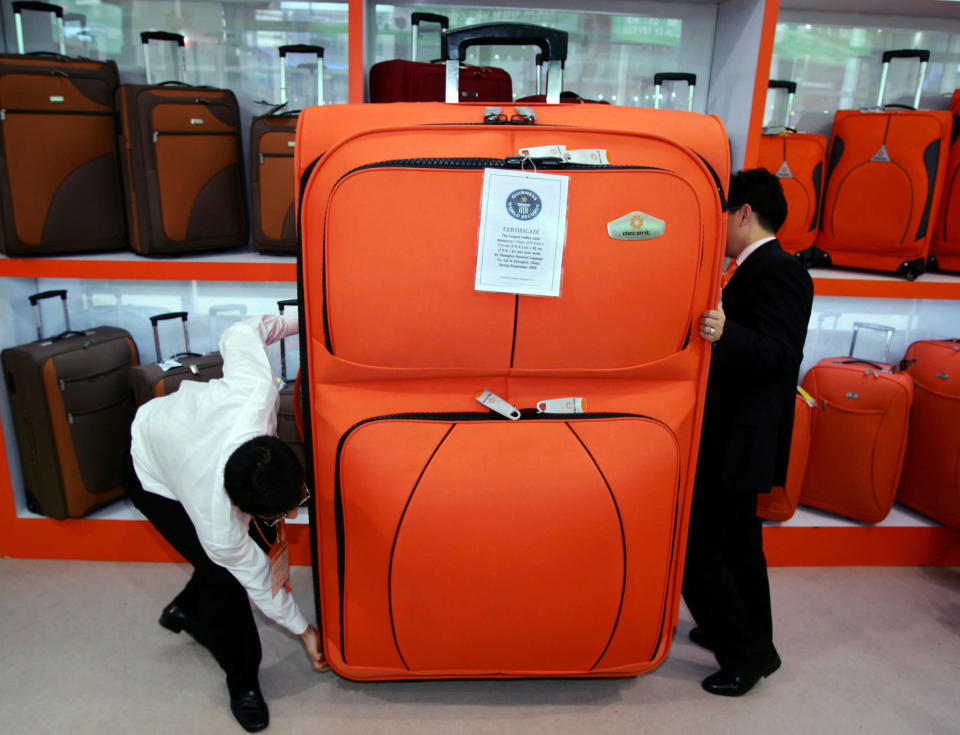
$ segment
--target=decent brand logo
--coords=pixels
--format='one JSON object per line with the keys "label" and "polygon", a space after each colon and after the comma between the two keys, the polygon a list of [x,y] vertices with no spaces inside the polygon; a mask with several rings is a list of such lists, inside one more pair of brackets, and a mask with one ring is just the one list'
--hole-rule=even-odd
{"label": "decent brand logo", "polygon": [[528,189],[520,189],[512,192],[506,199],[506,208],[509,214],[516,219],[523,221],[528,221],[533,219],[538,216],[542,209],[542,201],[536,193]]}
{"label": "decent brand logo", "polygon": [[607,228],[609,237],[620,240],[643,240],[656,238],[665,234],[665,221],[646,213],[639,211],[634,211],[608,223]]}

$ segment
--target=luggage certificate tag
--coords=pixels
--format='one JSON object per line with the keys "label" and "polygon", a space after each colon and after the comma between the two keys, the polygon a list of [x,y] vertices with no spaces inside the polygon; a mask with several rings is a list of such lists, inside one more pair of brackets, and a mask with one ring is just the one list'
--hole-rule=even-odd
{"label": "luggage certificate tag", "polygon": [[541,296],[560,297],[562,265],[567,223],[568,176],[524,171],[485,169],[482,197],[475,290]]}
{"label": "luggage certificate tag", "polygon": [[274,526],[277,534],[275,543],[271,545],[267,540],[258,520],[253,520],[253,524],[263,540],[270,548],[268,552],[268,557],[270,561],[272,593],[275,598],[282,587],[288,592],[293,591],[290,579],[289,552],[289,547],[286,536],[284,519],[280,518]]}

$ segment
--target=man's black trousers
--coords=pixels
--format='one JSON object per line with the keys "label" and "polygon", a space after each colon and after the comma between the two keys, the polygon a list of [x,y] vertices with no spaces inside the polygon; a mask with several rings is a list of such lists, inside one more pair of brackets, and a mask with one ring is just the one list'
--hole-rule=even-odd
{"label": "man's black trousers", "polygon": [[[185,587],[173,601],[198,624],[187,631],[211,652],[227,675],[227,685],[232,695],[258,688],[258,673],[262,652],[258,631],[246,590],[228,570],[210,560],[201,546],[191,520],[179,502],[145,491],[135,473],[132,462],[128,460],[125,475],[125,486],[133,504],[143,513],[162,535],[193,567],[193,574]],[[254,520],[251,524],[251,537],[266,551],[266,545],[252,525]],[[270,527],[260,524],[267,538],[272,544],[275,531]]]}

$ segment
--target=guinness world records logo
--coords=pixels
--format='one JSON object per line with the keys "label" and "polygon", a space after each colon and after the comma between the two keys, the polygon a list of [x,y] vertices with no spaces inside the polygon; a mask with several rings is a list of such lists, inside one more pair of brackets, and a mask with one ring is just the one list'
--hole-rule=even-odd
{"label": "guinness world records logo", "polygon": [[542,209],[542,201],[537,193],[528,189],[519,189],[512,192],[506,199],[506,208],[509,214],[517,220],[528,221],[533,219],[538,216]]}

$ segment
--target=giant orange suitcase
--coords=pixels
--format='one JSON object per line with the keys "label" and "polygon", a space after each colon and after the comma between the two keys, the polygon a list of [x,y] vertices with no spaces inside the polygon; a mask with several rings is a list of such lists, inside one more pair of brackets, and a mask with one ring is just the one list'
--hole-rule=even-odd
{"label": "giant orange suitcase", "polygon": [[953,271],[960,271],[960,184],[960,142],[960,89],[954,91],[950,107],[954,122],[946,179],[940,212],[931,243],[929,265],[934,269]]}
{"label": "giant orange suitcase", "polygon": [[819,218],[827,143],[826,136],[810,133],[800,133],[789,126],[797,85],[794,81],[770,80],[768,89],[785,89],[788,93],[784,125],[764,128],[760,141],[758,165],[776,175],[780,179],[788,205],[786,219],[776,234],[782,248],[790,253],[797,253],[810,247],[816,238]]}
{"label": "giant orange suitcase", "polygon": [[960,529],[960,339],[917,341],[909,347],[905,359],[912,362],[907,368],[914,381],[914,403],[902,476],[897,494],[897,500],[945,525]]}
{"label": "giant orange suitcase", "polygon": [[776,522],[788,521],[794,514],[798,504],[810,448],[813,414],[816,404],[812,397],[801,388],[797,389],[794,418],[786,480],[784,486],[774,486],[769,493],[759,495],[757,515],[764,519]]}
{"label": "giant orange suitcase", "polygon": [[[814,413],[812,438],[799,503],[867,523],[878,523],[888,515],[893,505],[902,468],[913,395],[913,382],[908,374],[885,362],[874,362],[850,358],[825,358],[812,367],[803,378],[802,386],[816,401],[818,408]],[[892,338],[893,328],[855,323],[853,343],[857,338],[857,330],[862,327],[886,329]]]}
{"label": "giant orange suitcase", "polygon": [[877,107],[864,110],[838,110],[834,118],[821,223],[814,250],[805,255],[812,265],[828,264],[893,272],[912,280],[924,272],[946,172],[952,126],[951,112],[882,106],[887,67],[893,58],[914,57],[921,59],[920,82],[917,87],[914,105],[918,106],[929,50],[886,51],[883,56],[884,67]]}
{"label": "giant orange suitcase", "polygon": [[[701,312],[717,301],[724,235],[723,194],[704,158],[724,180],[729,176],[728,144],[722,125],[714,116],[595,105],[538,105],[496,113],[477,105],[420,104],[309,107],[300,117],[296,150],[305,175],[301,201],[304,387],[309,410],[304,432],[314,468],[314,534],[325,653],[336,672],[354,679],[634,675],[651,669],[665,658],[677,618],[687,522],[710,348],[694,335]],[[484,171],[514,167],[563,175],[570,186],[561,296],[553,298],[474,290]],[[577,165],[535,153],[563,145],[569,150],[607,151],[615,165]],[[479,396],[515,416],[513,421],[474,400]]]}

